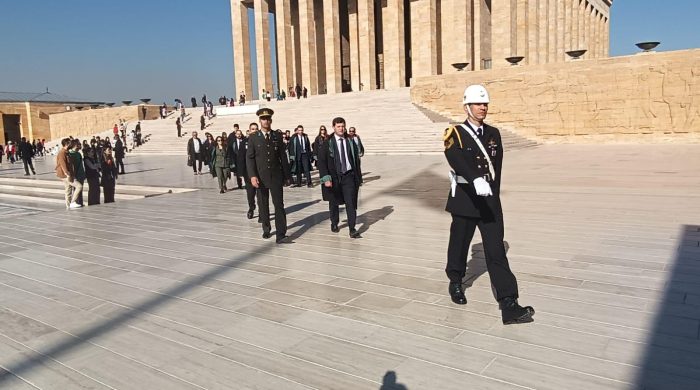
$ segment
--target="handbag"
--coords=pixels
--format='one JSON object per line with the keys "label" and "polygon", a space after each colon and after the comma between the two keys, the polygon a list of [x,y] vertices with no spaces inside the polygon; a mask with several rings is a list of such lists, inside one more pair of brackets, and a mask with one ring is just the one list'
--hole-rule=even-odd
{"label": "handbag", "polygon": [[191,155],[188,155],[187,166],[192,167],[193,165],[193,160]]}

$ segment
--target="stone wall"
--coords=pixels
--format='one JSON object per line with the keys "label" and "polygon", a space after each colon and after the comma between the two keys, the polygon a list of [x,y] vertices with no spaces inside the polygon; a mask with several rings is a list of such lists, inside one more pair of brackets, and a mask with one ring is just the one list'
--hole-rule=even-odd
{"label": "stone wall", "polygon": [[113,128],[114,124],[118,124],[120,119],[130,122],[134,122],[140,120],[149,120],[159,118],[159,106],[155,105],[135,105],[131,106],[123,106],[108,108],[91,109],[87,110],[66,112],[58,114],[50,115],[50,121],[51,139],[54,140],[70,136],[79,137],[89,136],[100,133]]}
{"label": "stone wall", "polygon": [[643,53],[627,56],[503,68],[418,78],[412,81],[411,96],[413,102],[447,116],[456,121],[463,121],[465,116],[461,102],[464,88],[471,83],[481,83],[489,90],[491,102],[488,122],[542,142],[635,142],[700,141],[700,49],[678,51]]}
{"label": "stone wall", "polygon": [[22,102],[18,103],[0,103],[0,143],[4,144],[8,140],[5,140],[4,127],[1,118],[2,114],[11,115],[20,115],[21,126],[20,129],[20,137],[25,137],[29,140],[40,139],[50,139],[51,136],[49,128],[50,128],[49,118],[51,114],[65,112],[67,107],[63,104],[39,103],[29,103],[28,108],[27,103]]}

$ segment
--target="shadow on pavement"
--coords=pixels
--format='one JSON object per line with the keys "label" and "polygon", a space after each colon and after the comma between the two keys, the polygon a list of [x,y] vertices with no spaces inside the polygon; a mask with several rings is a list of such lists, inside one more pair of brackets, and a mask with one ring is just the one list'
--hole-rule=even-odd
{"label": "shadow on pavement", "polygon": [[662,299],[658,303],[658,308],[643,351],[640,357],[636,378],[631,388],[638,389],[700,389],[700,225],[683,225],[680,230],[675,258],[671,266],[669,276]]}

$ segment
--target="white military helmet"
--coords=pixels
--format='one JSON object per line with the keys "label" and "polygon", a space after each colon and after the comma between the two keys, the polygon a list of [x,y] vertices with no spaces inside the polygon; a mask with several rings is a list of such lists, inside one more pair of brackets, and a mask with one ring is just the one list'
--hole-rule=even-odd
{"label": "white military helmet", "polygon": [[489,95],[486,89],[482,85],[474,84],[467,87],[464,92],[463,99],[463,104],[486,103],[490,103]]}

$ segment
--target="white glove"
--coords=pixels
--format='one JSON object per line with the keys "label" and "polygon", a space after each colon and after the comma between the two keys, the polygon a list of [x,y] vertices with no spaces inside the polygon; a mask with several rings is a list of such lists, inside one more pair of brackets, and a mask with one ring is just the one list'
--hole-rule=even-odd
{"label": "white glove", "polygon": [[484,178],[480,177],[473,181],[473,184],[476,191],[477,195],[482,196],[486,196],[493,195],[489,184]]}

